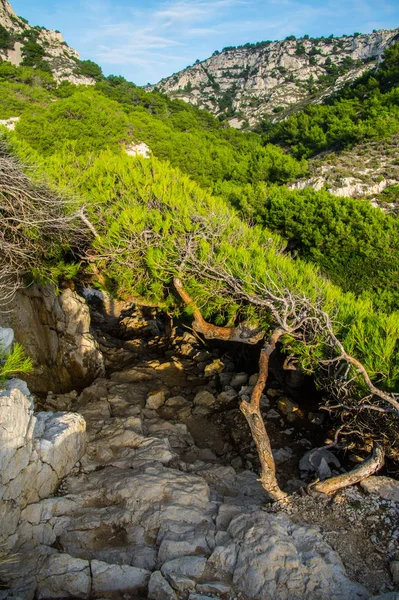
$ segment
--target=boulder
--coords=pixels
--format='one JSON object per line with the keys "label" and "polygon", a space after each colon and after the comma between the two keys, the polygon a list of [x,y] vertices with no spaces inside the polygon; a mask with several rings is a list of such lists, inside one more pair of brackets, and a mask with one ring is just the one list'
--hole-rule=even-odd
{"label": "boulder", "polygon": [[215,397],[209,392],[205,390],[197,393],[194,399],[194,404],[201,406],[208,406],[206,407],[212,406],[215,402]]}
{"label": "boulder", "polygon": [[363,489],[369,493],[375,494],[386,500],[394,501],[399,503],[399,481],[390,478],[385,476],[370,476],[362,481],[360,484]]}
{"label": "boulder", "polygon": [[163,390],[159,390],[157,391],[151,392],[147,398],[146,403],[146,408],[150,409],[155,410],[159,409],[165,402],[165,394]]}
{"label": "boulder", "polygon": [[91,586],[90,566],[88,561],[74,558],[67,554],[52,554],[44,563],[40,571],[38,581],[37,597],[39,600],[51,598],[88,598],[90,594]]}
{"label": "boulder", "polygon": [[52,285],[41,286],[36,284],[18,292],[13,303],[13,311],[2,315],[1,322],[3,326],[14,329],[15,340],[21,344],[34,363],[33,373],[24,377],[33,392],[47,392],[51,391],[61,393],[68,392],[72,389],[83,389],[104,372],[103,357],[90,331],[90,313],[85,300],[69,289],[63,290],[61,294],[57,295]]}
{"label": "boulder", "polygon": [[67,475],[85,451],[86,437],[85,433],[86,423],[81,415],[70,413],[34,413],[33,400],[24,382],[12,379],[0,393],[0,452],[0,541],[4,542],[15,533],[22,510],[29,504],[47,497],[56,490],[61,479]]}
{"label": "boulder", "polygon": [[137,594],[146,590],[148,582],[150,578],[150,572],[146,570],[126,565],[120,565],[110,564],[96,560],[91,561],[92,583],[92,592],[99,597],[107,597],[114,598],[116,592],[120,598],[130,595]]}
{"label": "boulder", "polygon": [[349,580],[339,557],[323,539],[317,530],[308,526],[301,526],[293,523],[284,515],[276,516],[258,511],[252,514],[244,514],[233,519],[228,528],[228,532],[234,542],[240,547],[234,571],[233,584],[249,598],[255,600],[269,600],[274,597],[283,600],[305,599],[332,600],[364,600],[370,597],[368,591],[361,586]]}
{"label": "boulder", "polygon": [[172,588],[162,575],[160,571],[156,571],[152,573],[149,581],[148,590],[148,596],[149,600],[177,600],[176,594]]}

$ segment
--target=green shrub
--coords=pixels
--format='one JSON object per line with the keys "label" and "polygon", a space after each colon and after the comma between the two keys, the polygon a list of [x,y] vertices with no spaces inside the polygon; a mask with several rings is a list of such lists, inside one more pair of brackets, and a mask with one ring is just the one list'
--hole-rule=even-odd
{"label": "green shrub", "polygon": [[17,343],[18,344],[14,344],[13,348],[10,354],[6,355],[0,347],[0,385],[10,378],[20,375],[26,375],[31,373],[33,369],[33,363],[31,359],[27,357],[25,352],[21,345]]}
{"label": "green shrub", "polygon": [[101,81],[104,77],[100,66],[94,62],[90,60],[85,60],[83,61],[79,61],[74,71],[76,74],[84,76],[93,78],[97,81]]}
{"label": "green shrub", "polygon": [[8,49],[13,46],[13,41],[12,37],[10,33],[4,26],[0,25],[0,49]]}

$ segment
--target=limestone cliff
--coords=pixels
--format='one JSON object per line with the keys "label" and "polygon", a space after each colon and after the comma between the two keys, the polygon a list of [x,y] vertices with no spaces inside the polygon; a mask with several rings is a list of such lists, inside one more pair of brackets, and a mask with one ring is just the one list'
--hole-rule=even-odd
{"label": "limestone cliff", "polygon": [[211,57],[165,79],[147,89],[156,88],[174,98],[179,98],[228,119],[233,126],[254,125],[262,119],[281,120],[310,102],[317,103],[366,71],[377,67],[384,50],[394,41],[398,39],[399,29],[377,31],[370,34],[356,34],[339,38],[308,38],[296,39],[292,36],[283,41],[270,41],[223,49],[222,52],[215,52]]}
{"label": "limestone cliff", "polygon": [[82,389],[104,372],[103,357],[90,331],[90,316],[88,307],[84,300],[69,289],[64,290],[60,295],[56,295],[54,288],[50,285],[44,286],[34,285],[17,293],[11,311],[0,314],[0,325],[14,329],[15,340],[21,344],[34,362],[34,374],[25,377],[31,391],[37,393],[50,391],[59,392],[66,392],[72,389]]}
{"label": "limestone cliff", "polygon": [[24,19],[15,14],[8,0],[0,0],[0,29],[2,34],[0,45],[0,59],[8,61],[17,66],[24,60],[24,53],[28,47],[32,48],[32,44],[37,45],[32,50],[42,55],[42,60],[58,83],[66,80],[76,84],[91,85],[95,83],[93,78],[76,73],[80,58],[78,52],[67,45],[61,33],[38,26],[32,26]]}

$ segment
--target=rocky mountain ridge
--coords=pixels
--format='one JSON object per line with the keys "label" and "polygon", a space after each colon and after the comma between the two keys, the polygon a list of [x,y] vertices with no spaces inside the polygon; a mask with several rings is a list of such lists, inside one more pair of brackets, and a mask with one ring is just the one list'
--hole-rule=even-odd
{"label": "rocky mountain ridge", "polygon": [[178,98],[207,110],[213,114],[228,119],[233,127],[252,127],[265,118],[274,122],[283,119],[310,103],[318,103],[370,69],[377,68],[384,50],[399,37],[399,29],[375,31],[369,34],[357,34],[335,38],[310,38],[306,36],[300,39],[290,36],[283,41],[269,41],[237,47],[225,48],[220,52],[216,51],[211,57],[162,80],[157,85],[146,89],[158,89],[174,98]]}
{"label": "rocky mountain ridge", "polygon": [[80,56],[78,52],[67,45],[60,31],[49,30],[39,26],[32,26],[23,18],[17,16],[8,0],[0,0],[0,60],[8,61],[17,66],[24,62],[28,66],[38,66],[36,62],[40,61],[40,69],[50,71],[57,82],[68,81],[72,83],[84,85],[91,85],[95,82],[93,78],[79,73]]}

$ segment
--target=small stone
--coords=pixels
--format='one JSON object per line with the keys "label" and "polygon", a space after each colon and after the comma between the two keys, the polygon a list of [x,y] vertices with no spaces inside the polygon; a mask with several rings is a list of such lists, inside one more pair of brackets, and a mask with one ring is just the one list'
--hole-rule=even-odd
{"label": "small stone", "polygon": [[37,593],[37,598],[57,598],[68,597],[85,598],[89,597],[91,585],[90,570],[89,561],[75,558],[67,554],[54,554],[47,558],[38,576],[39,582]]}
{"label": "small stone", "polygon": [[241,457],[235,457],[231,462],[232,467],[235,469],[239,469],[243,467],[243,461]]}
{"label": "small stone", "polygon": [[270,402],[269,398],[265,395],[262,395],[260,400],[260,404],[261,408],[265,409],[269,407],[270,403]]}
{"label": "small stone", "polygon": [[194,360],[198,363],[202,363],[210,359],[211,358],[211,354],[207,351],[205,350],[199,352],[194,356]]}
{"label": "small stone", "polygon": [[237,389],[246,384],[248,380],[248,376],[246,373],[242,372],[243,373],[238,373],[234,375],[230,383],[230,384],[233,388],[237,388]]}
{"label": "small stone", "polygon": [[178,416],[179,420],[183,420],[188,419],[191,417],[191,410],[189,407],[185,407],[178,411]]}
{"label": "small stone", "polygon": [[235,401],[236,400],[238,396],[237,391],[231,388],[222,392],[217,396],[217,400],[219,403],[228,404]]}
{"label": "small stone", "polygon": [[178,592],[183,593],[189,592],[195,589],[195,582],[191,579],[187,577],[171,573],[167,575],[167,578],[172,587]]}
{"label": "small stone", "polygon": [[126,565],[121,565],[109,564],[105,562],[96,560],[91,560],[91,569],[93,581],[93,586],[92,590],[96,595],[110,592],[127,593],[133,594],[146,590],[150,576],[150,572],[146,570]]}
{"label": "small stone", "polygon": [[224,371],[223,373],[220,373],[219,377],[221,385],[224,386],[225,386],[229,385],[233,375],[232,373]]}
{"label": "small stone", "polygon": [[156,410],[160,408],[165,402],[165,394],[163,390],[157,390],[159,391],[151,392],[148,396],[146,402],[146,408]]}
{"label": "small stone", "polygon": [[250,386],[255,386],[257,382],[259,375],[260,374],[256,373],[252,375],[251,376],[248,382]]}
{"label": "small stone", "polygon": [[219,373],[223,372],[223,371],[225,367],[224,363],[219,359],[216,359],[211,363],[206,366],[204,370],[204,373],[206,377],[210,377]]}
{"label": "small stone", "polygon": [[209,392],[205,390],[204,391],[198,392],[195,397],[194,400],[194,404],[204,406],[212,406],[215,402],[215,397]]}
{"label": "small stone", "polygon": [[325,419],[325,415],[321,413],[317,412],[309,412],[308,417],[309,421],[317,425],[321,425],[323,423]]}
{"label": "small stone", "polygon": [[200,593],[208,594],[207,593],[223,595],[231,592],[231,586],[222,582],[218,581],[213,581],[209,582],[205,582],[197,585],[196,589]]}
{"label": "small stone", "polygon": [[299,405],[292,401],[287,397],[285,396],[281,396],[283,397],[280,397],[277,403],[278,408],[283,414],[287,416],[293,413],[298,411],[299,407]]}
{"label": "small stone", "polygon": [[275,462],[277,465],[282,464],[286,462],[291,459],[294,455],[292,450],[288,447],[284,447],[277,450],[272,450],[273,455]]}
{"label": "small stone", "polygon": [[203,575],[206,564],[206,558],[199,556],[186,556],[184,557],[176,558],[164,563],[161,568],[162,575],[166,577],[171,574],[176,574],[188,577],[189,578],[199,579]]}
{"label": "small stone", "polygon": [[168,399],[165,404],[168,407],[181,408],[185,407],[188,403],[186,399],[184,397],[180,396],[175,396]]}
{"label": "small stone", "polygon": [[279,391],[273,388],[269,388],[268,390],[267,388],[267,394],[270,398],[274,398],[278,396],[279,395]]}
{"label": "small stone", "polygon": [[271,419],[280,418],[280,416],[278,412],[276,410],[272,409],[266,413],[267,418]]}
{"label": "small stone", "polygon": [[174,591],[167,581],[164,579],[160,571],[154,571],[151,576],[148,587],[148,596],[149,600],[177,600],[177,597]]}

